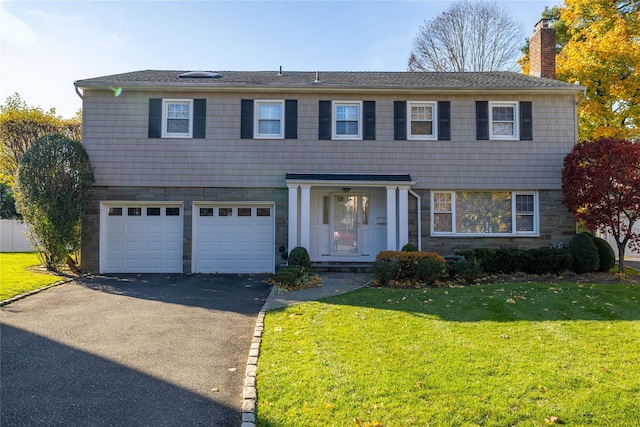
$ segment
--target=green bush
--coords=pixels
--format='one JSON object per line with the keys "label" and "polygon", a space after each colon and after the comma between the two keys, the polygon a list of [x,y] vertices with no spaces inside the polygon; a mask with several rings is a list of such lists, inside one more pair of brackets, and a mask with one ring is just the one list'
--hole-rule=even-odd
{"label": "green bush", "polygon": [[538,249],[531,249],[527,251],[529,255],[529,262],[522,271],[529,274],[559,274],[572,268],[573,262],[573,257],[569,251],[564,249],[540,248]]}
{"label": "green bush", "polygon": [[492,266],[492,271],[487,271],[487,273],[501,273],[508,274],[525,271],[528,264],[530,264],[530,255],[527,250],[510,248],[500,248],[495,251],[495,257]]}
{"label": "green bush", "polygon": [[371,271],[375,279],[378,283],[383,286],[387,286],[391,280],[395,280],[398,275],[400,271],[400,265],[396,262],[391,260],[381,259],[377,260],[373,263]]}
{"label": "green bush", "polygon": [[409,243],[407,243],[402,247],[401,251],[410,252],[417,252],[418,250],[417,246],[413,244]]}
{"label": "green bush", "polygon": [[468,261],[472,260],[476,262],[481,272],[492,274],[498,272],[499,267],[496,263],[496,249],[488,248],[476,248],[472,249],[460,250],[455,255],[461,255]]}
{"label": "green bush", "polygon": [[430,257],[431,258],[422,258],[418,259],[415,268],[415,277],[421,282],[428,284],[432,284],[441,279],[447,275],[446,263],[444,259],[442,260]]}
{"label": "green bush", "polygon": [[307,250],[303,247],[295,247],[290,253],[288,259],[288,264],[291,266],[300,266],[309,270],[311,269],[311,263],[309,254]]}
{"label": "green bush", "polygon": [[599,267],[599,253],[591,235],[589,232],[582,232],[575,235],[571,240],[569,244],[569,250],[573,257],[573,271],[577,274],[597,271]]}
{"label": "green bush", "polygon": [[[374,275],[381,284],[387,284],[390,280],[405,281],[423,281],[418,276],[418,267],[420,264],[420,260],[432,260],[441,264],[444,271],[445,263],[444,258],[437,253],[417,251],[413,252],[403,251],[383,251],[377,254],[373,269]],[[425,278],[430,274],[437,274],[435,273],[427,273],[427,262],[421,266],[421,273]],[[386,264],[394,264],[398,267],[392,267]]]}
{"label": "green bush", "polygon": [[273,285],[283,290],[291,290],[309,287],[311,279],[311,275],[308,269],[302,266],[296,265],[290,265],[278,269],[275,274],[271,277],[270,282]]}
{"label": "green bush", "polygon": [[601,238],[591,235],[594,243],[598,251],[599,259],[599,267],[597,271],[602,272],[608,271],[615,266],[616,261],[615,258],[615,253],[614,251],[607,241]]}
{"label": "green bush", "polygon": [[480,262],[476,258],[467,259],[463,257],[459,259],[452,263],[448,264],[449,271],[449,275],[455,278],[459,278],[463,279],[466,283],[472,283],[476,281],[483,273]]}

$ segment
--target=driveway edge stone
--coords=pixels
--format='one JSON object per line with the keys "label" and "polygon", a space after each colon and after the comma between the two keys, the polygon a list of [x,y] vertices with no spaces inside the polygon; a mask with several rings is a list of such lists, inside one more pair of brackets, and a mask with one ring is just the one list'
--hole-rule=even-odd
{"label": "driveway edge stone", "polygon": [[242,422],[241,427],[256,427],[256,418],[255,414],[257,398],[256,376],[261,343],[264,330],[264,322],[266,311],[264,306],[259,313],[256,322],[246,367],[243,391],[242,414]]}
{"label": "driveway edge stone", "polygon": [[0,301],[0,307],[7,305],[19,300],[23,299],[27,297],[41,292],[60,285],[68,283],[77,279],[85,275],[81,275],[79,276],[73,277],[62,280],[58,282],[53,283],[41,288],[21,294],[15,296],[4,300]]}

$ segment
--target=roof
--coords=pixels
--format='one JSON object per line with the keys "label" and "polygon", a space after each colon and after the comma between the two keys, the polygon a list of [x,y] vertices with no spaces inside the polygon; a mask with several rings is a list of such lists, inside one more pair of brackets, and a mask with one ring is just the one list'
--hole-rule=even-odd
{"label": "roof", "polygon": [[120,88],[190,90],[283,90],[292,89],[305,91],[356,90],[385,91],[420,90],[455,91],[484,90],[507,90],[558,91],[581,92],[584,87],[557,80],[530,76],[514,72],[452,72],[448,73],[432,72],[344,72],[329,71],[313,72],[285,71],[280,74],[276,71],[209,71],[196,74],[212,73],[212,77],[180,77],[180,75],[191,71],[167,70],[145,70],[79,80],[74,83],[77,87],[85,89],[115,87]]}

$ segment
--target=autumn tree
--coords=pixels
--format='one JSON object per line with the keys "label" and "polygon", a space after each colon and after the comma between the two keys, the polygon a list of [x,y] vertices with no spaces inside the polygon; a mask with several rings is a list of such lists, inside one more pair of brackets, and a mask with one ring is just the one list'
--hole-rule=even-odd
{"label": "autumn tree", "polygon": [[562,184],[563,202],[579,221],[583,221],[589,229],[610,233],[616,240],[619,257],[619,272],[625,272],[624,256],[627,244],[640,252],[640,233],[633,231],[633,226],[640,218],[640,143],[624,139],[602,138],[593,142],[585,142],[575,145],[571,152],[565,157],[562,175]]}
{"label": "autumn tree", "polygon": [[39,107],[30,107],[21,99],[20,94],[16,93],[7,98],[5,104],[0,107],[0,174],[8,184],[12,186],[14,181],[19,162],[24,154],[35,140],[47,134],[59,133],[76,140],[81,140],[82,136],[81,119],[80,115],[70,119],[64,119],[56,114],[56,109],[51,109],[46,112]]}
{"label": "autumn tree", "polygon": [[37,139],[22,156],[18,170],[15,188],[17,207],[33,234],[32,243],[41,250],[42,261],[49,269],[56,270],[58,265],[65,261],[70,253],[78,249],[80,244],[80,225],[83,209],[83,201],[87,196],[94,181],[94,177],[87,153],[79,142],[60,134],[49,134]]}
{"label": "autumn tree", "polygon": [[[580,140],[595,140],[603,137],[640,140],[640,74],[637,69],[640,62],[640,2],[636,0],[613,1],[609,0],[565,0],[565,4],[559,7],[545,10],[542,17],[550,19],[558,37],[557,78],[572,83],[577,83],[588,88],[585,97],[578,106],[579,134]],[[525,56],[519,61],[524,73],[528,68],[528,53],[525,47]]]}
{"label": "autumn tree", "polygon": [[464,1],[455,3],[441,15],[421,25],[417,35],[413,42],[408,65],[409,71],[463,72],[468,71],[495,71],[513,68],[517,59],[519,47],[523,38],[521,25],[512,19],[507,12],[499,8],[497,4],[483,1]]}

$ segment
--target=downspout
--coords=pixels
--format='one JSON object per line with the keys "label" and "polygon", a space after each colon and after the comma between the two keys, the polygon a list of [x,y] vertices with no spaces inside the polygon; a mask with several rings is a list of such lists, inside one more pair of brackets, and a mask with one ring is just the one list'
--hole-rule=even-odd
{"label": "downspout", "polygon": [[418,232],[417,241],[417,246],[419,251],[421,251],[421,229],[422,231],[421,222],[421,198],[419,195],[409,188],[407,191],[417,199],[417,234]]}
{"label": "downspout", "polygon": [[75,91],[79,97],[83,100],[84,100],[83,95],[79,90],[78,86],[75,86],[74,84],[75,90]]}
{"label": "downspout", "polygon": [[575,130],[574,128],[576,140],[577,141],[579,140],[578,131],[579,126],[578,121],[578,117],[577,110],[582,101],[586,98],[587,90],[586,86],[582,91],[582,95],[580,97],[576,102],[575,117]]}

